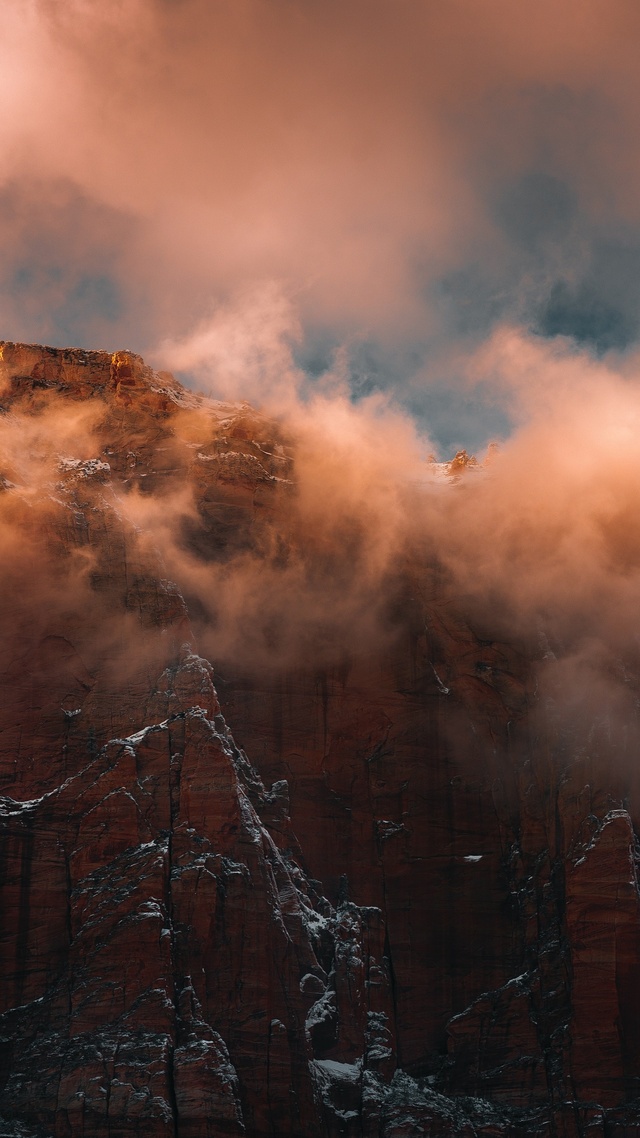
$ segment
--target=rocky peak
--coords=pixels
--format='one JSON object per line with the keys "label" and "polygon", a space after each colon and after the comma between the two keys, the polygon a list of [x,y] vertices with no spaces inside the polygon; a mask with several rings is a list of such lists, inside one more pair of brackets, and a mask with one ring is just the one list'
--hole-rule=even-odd
{"label": "rocky peak", "polygon": [[139,355],[129,351],[119,351],[111,353],[73,348],[60,349],[2,341],[0,345],[0,376],[5,400],[33,400],[38,392],[52,390],[72,398],[111,397],[128,405],[134,400],[141,406],[169,414],[172,406],[191,405],[198,402],[196,397],[190,396],[167,372],[157,373],[147,366]]}

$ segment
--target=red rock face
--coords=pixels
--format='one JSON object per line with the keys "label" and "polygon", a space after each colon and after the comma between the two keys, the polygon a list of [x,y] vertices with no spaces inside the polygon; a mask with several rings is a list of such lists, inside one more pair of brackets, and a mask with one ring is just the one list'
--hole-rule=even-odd
{"label": "red rock face", "polygon": [[[273,573],[297,556],[291,520],[296,482],[295,448],[282,430],[247,407],[215,404],[188,394],[129,353],[90,353],[5,344],[0,499],[3,652],[0,751],[1,828],[0,1051],[2,1133],[17,1136],[268,1136],[412,1138],[416,1135],[640,1135],[640,984],[640,904],[636,874],[637,787],[606,760],[555,753],[536,716],[536,663],[531,646],[490,640],[442,583],[405,558],[392,585],[394,605],[377,652],[369,642],[284,660],[277,669],[230,646],[215,592],[251,558]],[[196,651],[194,625],[208,643],[219,675]]]}

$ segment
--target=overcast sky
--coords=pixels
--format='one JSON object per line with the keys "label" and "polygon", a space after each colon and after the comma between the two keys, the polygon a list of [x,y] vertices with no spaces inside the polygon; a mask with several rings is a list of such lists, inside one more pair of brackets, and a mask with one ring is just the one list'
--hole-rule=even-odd
{"label": "overcast sky", "polygon": [[628,373],[640,338],[640,4],[633,0],[344,0],[4,0],[0,14],[4,58],[0,79],[0,338],[109,349],[128,347],[213,393],[267,403],[286,375],[298,392],[339,380],[359,399],[376,390],[387,392],[414,415],[444,454],[456,447],[480,448],[492,437],[505,437],[519,412],[488,347],[514,335],[586,353]]}

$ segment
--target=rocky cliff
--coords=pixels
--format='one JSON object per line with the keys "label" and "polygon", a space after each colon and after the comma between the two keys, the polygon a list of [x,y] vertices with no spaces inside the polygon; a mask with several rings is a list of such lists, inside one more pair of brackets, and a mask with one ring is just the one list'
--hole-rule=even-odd
{"label": "rocky cliff", "polygon": [[[635,767],[612,764],[613,743],[596,718],[571,740],[550,713],[540,717],[539,646],[488,628],[420,548],[405,548],[387,582],[374,636],[366,619],[376,597],[366,595],[357,635],[341,639],[340,597],[349,593],[358,551],[353,532],[340,532],[340,558],[324,547],[316,525],[301,532],[296,520],[298,445],[288,430],[244,405],[221,404],[193,395],[131,354],[67,351],[4,343],[0,392],[2,684],[0,747],[1,888],[0,1133],[18,1138],[267,1136],[409,1138],[419,1135],[640,1135],[640,896],[637,879],[639,804]],[[300,591],[289,591],[302,642],[292,646],[270,596],[279,573],[293,583],[321,574],[338,586],[321,624],[301,620]],[[257,604],[248,566],[264,574]]]}

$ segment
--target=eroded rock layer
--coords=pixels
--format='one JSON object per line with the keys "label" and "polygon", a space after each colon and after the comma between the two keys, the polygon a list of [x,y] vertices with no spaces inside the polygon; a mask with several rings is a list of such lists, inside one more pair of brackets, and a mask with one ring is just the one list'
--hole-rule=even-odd
{"label": "eroded rock layer", "polygon": [[[244,405],[218,404],[193,396],[134,356],[2,345],[0,515],[5,553],[0,564],[3,646],[0,715],[0,1009],[1,1133],[29,1138],[266,1136],[408,1138],[420,1135],[640,1135],[640,899],[636,872],[638,789],[631,774],[611,768],[605,747],[570,754],[535,717],[535,660],[528,645],[500,642],[481,632],[435,572],[408,555],[398,570],[380,652],[354,644],[270,669],[221,643],[212,664],[197,653],[194,626],[216,635],[216,585],[253,558],[275,573],[296,543],[289,524],[296,488],[296,451],[285,430]],[[162,547],[163,525],[172,525],[172,548],[188,552],[184,580],[173,581],[177,559]],[[211,597],[201,583],[212,565]]]}

